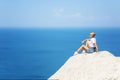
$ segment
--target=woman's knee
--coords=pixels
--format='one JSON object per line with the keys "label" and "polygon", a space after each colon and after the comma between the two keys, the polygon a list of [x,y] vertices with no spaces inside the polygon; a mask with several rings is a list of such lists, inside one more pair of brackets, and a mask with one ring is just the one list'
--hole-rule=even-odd
{"label": "woman's knee", "polygon": [[85,45],[82,45],[83,48],[85,48]]}
{"label": "woman's knee", "polygon": [[87,50],[88,50],[88,47],[87,46],[83,46],[84,49]]}

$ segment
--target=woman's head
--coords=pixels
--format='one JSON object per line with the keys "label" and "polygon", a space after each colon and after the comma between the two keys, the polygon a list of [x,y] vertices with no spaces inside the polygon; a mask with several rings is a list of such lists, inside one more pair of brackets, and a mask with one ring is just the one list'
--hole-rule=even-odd
{"label": "woman's head", "polygon": [[96,35],[95,32],[91,32],[90,34],[90,38],[96,37],[94,36]]}

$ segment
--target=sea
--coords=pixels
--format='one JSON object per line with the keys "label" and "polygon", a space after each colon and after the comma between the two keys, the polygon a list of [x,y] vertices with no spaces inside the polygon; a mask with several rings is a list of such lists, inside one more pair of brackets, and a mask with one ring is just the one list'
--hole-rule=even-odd
{"label": "sea", "polygon": [[[71,56],[73,56],[74,51],[76,51],[81,45],[81,41],[87,38],[89,38],[89,33],[91,32],[95,32],[96,34],[97,43],[99,48],[99,51],[108,51],[114,55],[115,56],[119,57],[120,55],[120,28],[113,28],[115,27],[109,28],[110,27],[106,28],[0,28],[0,79],[13,80],[38,80],[46,80],[58,70]],[[78,53],[81,54],[81,52]]]}

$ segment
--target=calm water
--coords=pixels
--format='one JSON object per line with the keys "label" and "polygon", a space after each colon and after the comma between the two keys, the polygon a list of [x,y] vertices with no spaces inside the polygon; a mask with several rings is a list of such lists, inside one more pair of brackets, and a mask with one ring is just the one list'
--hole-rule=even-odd
{"label": "calm water", "polygon": [[74,52],[74,51],[78,49],[82,40],[89,37],[89,32],[94,31],[95,31],[97,35],[96,36],[97,40],[100,50],[107,50],[112,53],[116,56],[120,56],[120,46],[119,48],[120,42],[120,29],[107,29],[103,28],[99,29],[98,28],[94,29],[0,29],[0,79],[46,79],[49,77],[59,69],[65,62]]}

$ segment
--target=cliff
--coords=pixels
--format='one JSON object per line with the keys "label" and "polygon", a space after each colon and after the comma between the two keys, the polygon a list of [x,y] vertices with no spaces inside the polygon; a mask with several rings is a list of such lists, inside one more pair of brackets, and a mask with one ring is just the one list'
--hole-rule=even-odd
{"label": "cliff", "polygon": [[86,55],[82,54],[74,55],[76,56],[71,56],[59,70],[51,76],[48,80],[56,80],[54,79],[59,80],[120,80],[120,57],[116,57],[109,52],[107,51],[102,51],[100,52],[91,53]]}

